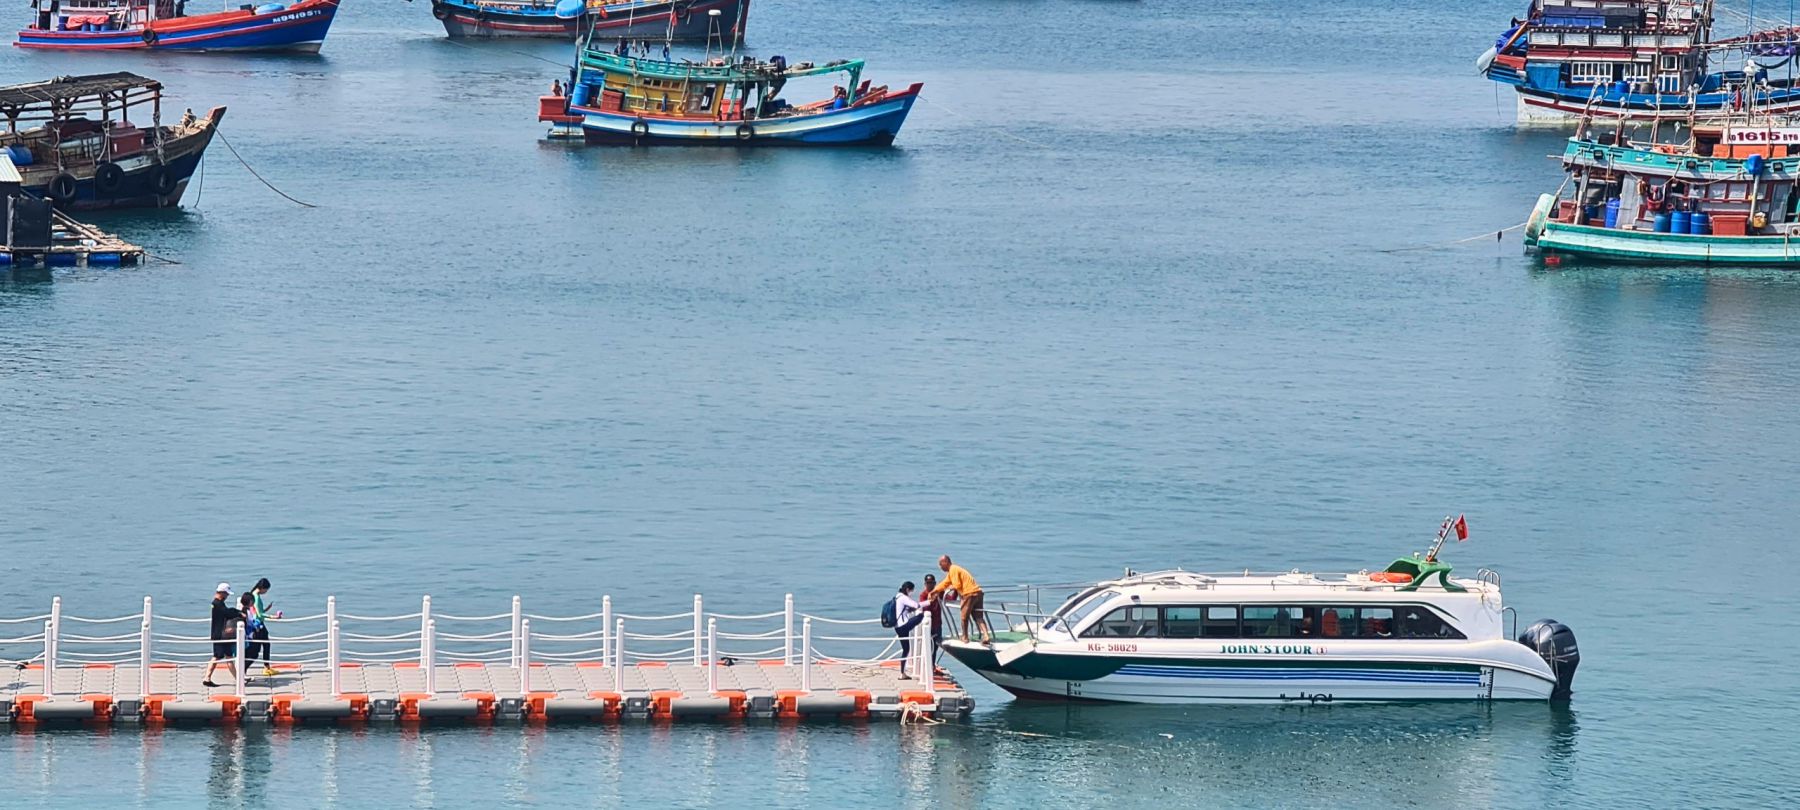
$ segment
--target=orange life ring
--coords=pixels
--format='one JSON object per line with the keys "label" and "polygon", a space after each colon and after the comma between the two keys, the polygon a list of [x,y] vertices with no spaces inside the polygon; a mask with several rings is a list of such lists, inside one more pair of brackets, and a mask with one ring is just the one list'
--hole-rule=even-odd
{"label": "orange life ring", "polygon": [[1401,583],[1405,583],[1409,582],[1413,579],[1412,575],[1402,572],[1379,572],[1370,574],[1369,579],[1374,582]]}

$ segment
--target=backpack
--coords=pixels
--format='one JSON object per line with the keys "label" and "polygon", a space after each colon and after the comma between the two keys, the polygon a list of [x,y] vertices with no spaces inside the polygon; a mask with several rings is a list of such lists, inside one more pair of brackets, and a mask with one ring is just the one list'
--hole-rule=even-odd
{"label": "backpack", "polygon": [[880,613],[880,625],[884,628],[893,628],[897,626],[897,598],[890,598],[883,606]]}

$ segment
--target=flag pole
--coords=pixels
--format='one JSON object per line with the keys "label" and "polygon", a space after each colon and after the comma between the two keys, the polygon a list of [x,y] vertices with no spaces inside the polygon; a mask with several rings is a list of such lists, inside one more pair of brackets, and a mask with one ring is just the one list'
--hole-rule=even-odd
{"label": "flag pole", "polygon": [[1450,516],[1446,516],[1441,525],[1434,544],[1424,559],[1428,562],[1436,562],[1437,556],[1447,536],[1454,519]]}

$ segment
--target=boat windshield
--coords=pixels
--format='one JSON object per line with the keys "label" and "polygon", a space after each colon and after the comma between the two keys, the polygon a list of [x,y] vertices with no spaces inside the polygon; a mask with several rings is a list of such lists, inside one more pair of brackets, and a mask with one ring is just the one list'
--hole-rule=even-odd
{"label": "boat windshield", "polygon": [[1088,615],[1117,595],[1118,591],[1108,590],[1091,590],[1086,593],[1073,598],[1044,623],[1043,630],[1063,629],[1070,632]]}

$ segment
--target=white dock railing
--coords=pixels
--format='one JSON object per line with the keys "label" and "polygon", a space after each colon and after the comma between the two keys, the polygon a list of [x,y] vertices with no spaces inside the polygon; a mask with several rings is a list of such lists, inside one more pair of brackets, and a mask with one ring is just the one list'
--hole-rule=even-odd
{"label": "white dock railing", "polygon": [[[436,611],[430,596],[422,597],[419,612],[370,616],[340,611],[335,596],[327,598],[323,613],[270,620],[268,664],[280,669],[322,667],[329,670],[333,694],[338,694],[343,665],[415,663],[424,671],[427,691],[435,691],[436,667],[466,662],[514,668],[520,693],[532,691],[530,664],[603,663],[612,668],[615,688],[622,687],[623,667],[646,662],[709,664],[708,686],[717,691],[717,666],[726,661],[778,661],[790,666],[802,665],[801,688],[811,690],[812,670],[822,663],[875,665],[898,659],[899,637],[876,619],[842,619],[797,612],[792,594],[787,594],[782,610],[750,614],[706,613],[701,595],[695,595],[690,612],[653,615],[615,613],[610,595],[602,597],[598,612],[567,617],[524,612],[522,598],[514,595],[509,612],[481,615],[458,615]],[[211,659],[210,617],[156,614],[151,597],[144,597],[142,612],[105,619],[64,615],[61,597],[55,597],[47,614],[0,619],[0,660],[43,667],[47,693],[56,692],[58,668],[90,665],[137,666],[139,693],[150,694],[150,670],[156,664],[203,665]],[[907,668],[925,690],[931,690],[930,614],[910,635],[913,649]],[[249,639],[231,637],[238,673],[260,667],[264,658],[247,659]]]}

